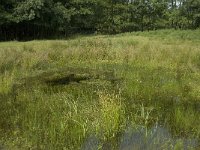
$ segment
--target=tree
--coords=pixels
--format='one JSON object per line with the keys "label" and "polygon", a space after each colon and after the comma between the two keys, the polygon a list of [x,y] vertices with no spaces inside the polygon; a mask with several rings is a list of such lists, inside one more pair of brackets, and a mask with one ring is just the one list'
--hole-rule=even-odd
{"label": "tree", "polygon": [[48,38],[55,36],[66,36],[70,34],[87,32],[93,33],[95,32],[112,34],[129,31],[136,31],[153,30],[163,28],[168,28],[195,29],[200,27],[200,0],[102,0],[50,0],[0,0],[0,40],[21,39]]}

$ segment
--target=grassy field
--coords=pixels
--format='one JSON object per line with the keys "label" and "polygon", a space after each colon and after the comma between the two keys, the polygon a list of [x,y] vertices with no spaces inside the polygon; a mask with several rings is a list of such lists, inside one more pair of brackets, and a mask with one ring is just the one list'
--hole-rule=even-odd
{"label": "grassy field", "polygon": [[200,30],[190,31],[161,30],[159,31],[128,33],[110,36],[96,36],[76,37],[66,40],[37,41],[25,42],[4,42],[0,43],[0,147],[7,149],[22,150],[94,150],[98,149],[107,150],[133,150],[131,149],[139,150],[188,149],[199,149],[200,135]]}

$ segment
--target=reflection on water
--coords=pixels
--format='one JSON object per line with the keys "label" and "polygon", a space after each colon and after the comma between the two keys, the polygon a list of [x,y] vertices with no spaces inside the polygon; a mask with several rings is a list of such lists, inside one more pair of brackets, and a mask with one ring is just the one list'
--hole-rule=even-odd
{"label": "reflection on water", "polygon": [[130,150],[134,149],[145,150],[159,150],[168,149],[181,148],[185,149],[194,148],[198,146],[198,140],[194,139],[176,139],[172,138],[170,134],[165,128],[159,127],[153,127],[153,128],[148,131],[147,131],[143,128],[140,129],[136,131],[131,130],[131,128],[127,130],[124,134],[122,138],[122,141],[120,145],[120,150]]}
{"label": "reflection on water", "polygon": [[82,148],[82,150],[98,150],[99,144],[100,144],[98,138],[94,136],[90,136],[89,139],[88,137],[84,144]]}
{"label": "reflection on water", "polygon": [[[146,129],[141,127],[137,129],[138,130],[129,127],[122,135],[121,139],[116,144],[119,150],[161,150],[165,149],[169,150],[180,149],[188,150],[193,149],[197,149],[199,145],[199,143],[198,139],[193,139],[177,138],[173,138],[166,128],[158,127],[154,127],[147,131]],[[94,136],[90,136],[85,142],[83,145],[82,150],[98,150],[98,148],[102,146],[101,145],[100,141],[98,138]],[[113,148],[110,144],[109,147],[103,147],[104,150],[113,149]]]}

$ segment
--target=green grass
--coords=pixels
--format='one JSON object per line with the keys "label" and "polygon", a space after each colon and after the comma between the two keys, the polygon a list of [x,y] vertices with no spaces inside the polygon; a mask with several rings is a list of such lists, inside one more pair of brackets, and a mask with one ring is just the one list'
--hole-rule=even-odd
{"label": "green grass", "polygon": [[[111,36],[95,36],[79,37],[67,40],[63,40],[20,42],[0,42],[0,148],[2,144],[8,149],[24,150],[28,149],[37,150],[52,150],[61,149],[65,150],[88,149],[140,149],[144,148],[155,149],[183,149],[186,141],[189,143],[187,147],[193,149],[198,149],[200,136],[200,38],[200,30],[190,31],[160,30],[159,31],[128,33]],[[49,84],[49,81],[58,82],[56,85]]]}

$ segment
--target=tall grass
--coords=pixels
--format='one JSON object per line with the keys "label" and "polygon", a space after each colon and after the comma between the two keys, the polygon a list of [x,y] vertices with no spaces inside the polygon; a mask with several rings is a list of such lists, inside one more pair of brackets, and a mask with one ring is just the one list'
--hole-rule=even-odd
{"label": "tall grass", "polygon": [[[162,30],[161,31],[143,32],[121,34],[113,36],[98,36],[78,37],[74,39],[65,40],[43,41],[19,42],[8,42],[0,43],[0,148],[2,144],[8,149],[47,149],[51,150],[60,149],[138,149],[146,148],[153,149],[181,149],[185,148],[198,149],[198,143],[200,136],[200,118],[199,114],[200,104],[200,47],[198,35],[200,30],[192,31],[186,31]],[[57,85],[47,84],[49,80],[59,81]]]}

